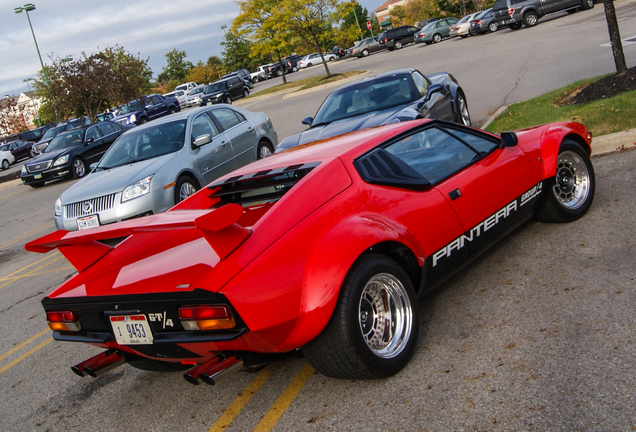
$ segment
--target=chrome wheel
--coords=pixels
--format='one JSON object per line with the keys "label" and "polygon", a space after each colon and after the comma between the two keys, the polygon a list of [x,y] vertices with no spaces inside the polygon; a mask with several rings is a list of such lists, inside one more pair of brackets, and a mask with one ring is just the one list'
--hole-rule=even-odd
{"label": "chrome wheel", "polygon": [[359,304],[359,325],[364,340],[368,347],[376,356],[386,359],[395,357],[403,351],[409,340],[413,325],[412,318],[412,306],[405,288],[399,279],[390,273],[379,273],[366,283]]}
{"label": "chrome wheel", "polygon": [[492,32],[496,32],[498,28],[497,24],[493,22],[489,24],[489,31]]}
{"label": "chrome wheel", "polygon": [[3,161],[2,159],[2,169],[5,170],[9,169],[10,164],[9,164],[8,160],[4,159]]}
{"label": "chrome wheel", "polygon": [[533,13],[528,13],[524,18],[524,22],[527,27],[531,27],[537,24],[538,19],[536,15]]}
{"label": "chrome wheel", "polygon": [[467,126],[471,126],[471,122],[467,104],[465,97],[462,93],[458,93],[457,98],[458,108],[458,112],[460,117],[458,122]]}
{"label": "chrome wheel", "polygon": [[179,189],[179,201],[183,201],[184,200],[195,193],[197,190],[195,186],[191,183],[186,181],[187,182],[182,183]]}
{"label": "chrome wheel", "polygon": [[441,35],[437,34],[436,33],[433,37],[433,42],[435,43],[439,43],[442,39]]}
{"label": "chrome wheel", "polygon": [[362,52],[362,56],[365,57],[367,57],[369,54],[369,50],[365,49]]}
{"label": "chrome wheel", "polygon": [[86,169],[85,170],[85,165],[82,159],[76,158],[73,162],[73,173],[76,178],[84,177],[85,173]]}
{"label": "chrome wheel", "polygon": [[272,154],[272,150],[268,144],[263,143],[259,148],[258,153],[258,159],[261,159],[271,155]]}
{"label": "chrome wheel", "polygon": [[558,202],[564,207],[571,210],[575,210],[582,206],[586,202],[590,192],[590,175],[587,166],[583,160],[577,153],[570,151],[565,151],[558,155],[556,181],[552,190]]}

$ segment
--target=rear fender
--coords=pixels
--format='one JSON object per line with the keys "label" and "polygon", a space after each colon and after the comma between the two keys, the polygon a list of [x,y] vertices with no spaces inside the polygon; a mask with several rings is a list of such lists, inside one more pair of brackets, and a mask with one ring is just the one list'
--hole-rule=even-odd
{"label": "rear fender", "polygon": [[337,303],[341,287],[351,267],[359,257],[375,245],[386,242],[397,242],[408,248],[421,266],[424,261],[424,252],[415,237],[406,227],[375,213],[355,215],[342,220],[315,240],[308,254],[303,279],[299,316],[294,329],[280,350],[287,351],[302,346],[317,336],[329,322]]}

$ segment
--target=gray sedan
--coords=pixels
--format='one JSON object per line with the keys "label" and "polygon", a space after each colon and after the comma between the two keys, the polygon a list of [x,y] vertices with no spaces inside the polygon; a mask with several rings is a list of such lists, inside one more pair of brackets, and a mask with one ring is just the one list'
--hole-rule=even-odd
{"label": "gray sedan", "polygon": [[55,224],[58,229],[71,230],[83,229],[165,211],[211,181],[251,162],[273,153],[278,144],[278,137],[268,117],[263,113],[253,113],[234,106],[221,104],[178,113],[140,126],[122,135],[110,148],[98,164],[92,166],[92,172],[63,193],[55,202],[54,211]]}
{"label": "gray sedan", "polygon": [[359,57],[367,57],[369,54],[383,49],[380,45],[378,41],[378,36],[374,36],[357,42],[355,46],[349,49],[349,55]]}

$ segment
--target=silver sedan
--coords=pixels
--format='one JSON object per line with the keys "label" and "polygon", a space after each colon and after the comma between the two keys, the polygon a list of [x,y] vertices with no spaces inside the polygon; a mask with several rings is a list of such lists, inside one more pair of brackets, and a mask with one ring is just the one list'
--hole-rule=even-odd
{"label": "silver sedan", "polygon": [[234,106],[218,104],[171,115],[138,127],[122,135],[110,148],[97,165],[91,166],[92,172],[63,193],[55,202],[54,216],[56,228],[70,231],[83,229],[165,211],[211,181],[251,162],[271,154],[278,145],[278,138],[270,120],[264,113],[253,113]]}

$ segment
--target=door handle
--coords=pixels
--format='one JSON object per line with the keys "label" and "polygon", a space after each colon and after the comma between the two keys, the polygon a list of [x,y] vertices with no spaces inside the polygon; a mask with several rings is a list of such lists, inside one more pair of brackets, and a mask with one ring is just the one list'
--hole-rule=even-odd
{"label": "door handle", "polygon": [[227,147],[228,143],[224,141],[222,141],[221,146],[222,147]]}

